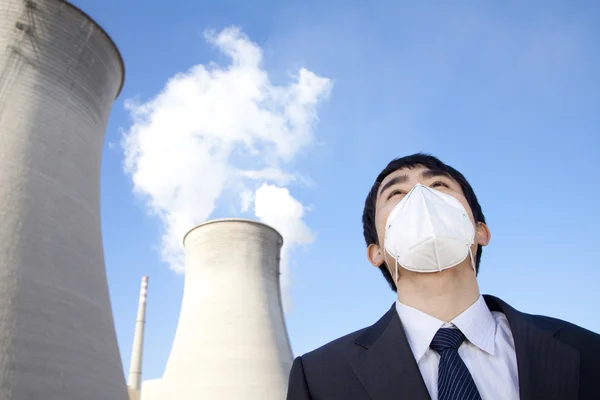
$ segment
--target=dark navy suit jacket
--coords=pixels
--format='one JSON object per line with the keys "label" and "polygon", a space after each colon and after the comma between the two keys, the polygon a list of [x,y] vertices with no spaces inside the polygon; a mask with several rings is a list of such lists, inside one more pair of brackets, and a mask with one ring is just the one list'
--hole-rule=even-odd
{"label": "dark navy suit jacket", "polygon": [[[338,339],[316,350],[295,359],[291,369],[287,400],[420,400],[431,399],[409,345],[394,305],[379,321],[369,327]],[[503,312],[507,318],[514,338],[518,369],[520,400],[552,400],[591,399],[600,400],[600,335],[561,320],[521,313],[498,298],[485,295],[485,300],[490,310]]]}

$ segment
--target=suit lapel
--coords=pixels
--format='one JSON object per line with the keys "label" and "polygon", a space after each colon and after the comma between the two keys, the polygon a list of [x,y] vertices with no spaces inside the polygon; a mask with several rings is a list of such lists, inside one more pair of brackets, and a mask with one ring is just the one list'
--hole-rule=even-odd
{"label": "suit lapel", "polygon": [[520,400],[533,400],[574,399],[578,398],[579,378],[579,352],[555,339],[556,330],[547,330],[534,324],[530,316],[519,312],[499,299],[485,295],[485,299],[491,311],[500,311],[504,313],[509,323],[514,339],[517,359],[520,394]]}
{"label": "suit lapel", "polygon": [[[543,327],[533,321],[531,317],[516,310],[501,300],[492,296],[483,296],[490,310],[504,313],[509,323],[515,344],[520,392],[520,400],[557,400],[578,398],[580,356],[578,351],[556,339],[557,330]],[[356,339],[355,344],[367,349],[350,359],[350,364],[372,400],[398,400],[405,399],[426,400],[430,398],[420,372],[409,345],[403,327],[393,305],[390,310],[376,323],[367,329]]]}
{"label": "suit lapel", "polygon": [[354,343],[366,349],[351,360],[350,364],[372,400],[399,400],[406,399],[423,400],[430,399],[429,395],[409,345],[403,327],[393,305],[390,310],[375,324],[364,331]]}

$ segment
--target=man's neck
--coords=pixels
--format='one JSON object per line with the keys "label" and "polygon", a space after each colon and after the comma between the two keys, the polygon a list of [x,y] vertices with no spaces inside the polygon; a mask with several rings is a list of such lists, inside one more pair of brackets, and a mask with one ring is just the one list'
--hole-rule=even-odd
{"label": "man's neck", "polygon": [[398,284],[398,300],[402,303],[419,310],[445,322],[449,322],[466,310],[479,298],[480,292],[475,274],[469,264],[464,264],[436,273],[421,273],[402,271]]}

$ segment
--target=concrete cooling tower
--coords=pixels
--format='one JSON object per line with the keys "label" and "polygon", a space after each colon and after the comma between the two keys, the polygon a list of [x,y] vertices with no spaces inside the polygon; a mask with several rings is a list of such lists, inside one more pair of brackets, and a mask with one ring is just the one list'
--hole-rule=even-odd
{"label": "concrete cooling tower", "polygon": [[115,332],[104,263],[100,219],[100,171],[104,132],[113,102],[123,84],[124,68],[118,50],[104,31],[79,9],[61,0],[0,0],[0,400],[126,400],[127,392]]}
{"label": "concrete cooling tower", "polygon": [[200,399],[223,400],[283,400],[286,395],[288,374],[292,363],[292,354],[282,308],[279,278],[280,251],[283,241],[279,233],[269,226],[253,221],[237,219],[212,220],[191,230],[185,237],[186,274],[181,312],[173,345],[163,377],[160,381],[150,381],[142,386],[142,400],[193,400]]}

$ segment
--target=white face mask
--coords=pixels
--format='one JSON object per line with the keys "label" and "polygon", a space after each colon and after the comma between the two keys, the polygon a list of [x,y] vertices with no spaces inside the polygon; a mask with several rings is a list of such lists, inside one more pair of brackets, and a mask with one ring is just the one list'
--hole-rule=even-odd
{"label": "white face mask", "polygon": [[475,233],[474,226],[462,204],[455,198],[439,191],[420,184],[417,184],[394,208],[389,215],[386,222],[384,248],[395,259],[395,274],[397,283],[398,269],[398,263],[407,270],[426,273],[437,272],[456,266],[471,255],[471,263],[474,271],[475,267],[471,251]]}

